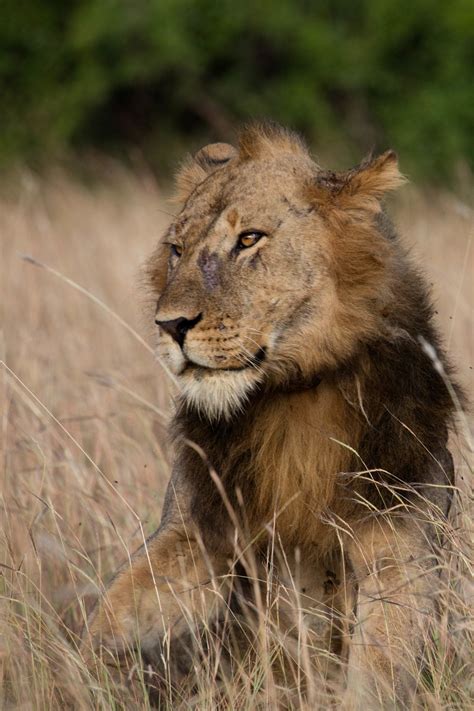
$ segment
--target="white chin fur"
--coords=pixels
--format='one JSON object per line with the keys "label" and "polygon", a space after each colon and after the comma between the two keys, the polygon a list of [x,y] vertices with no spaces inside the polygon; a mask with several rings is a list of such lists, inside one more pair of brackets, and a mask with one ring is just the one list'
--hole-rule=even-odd
{"label": "white chin fur", "polygon": [[191,373],[185,373],[178,379],[182,394],[187,403],[211,421],[223,417],[229,420],[232,415],[244,409],[251,391],[255,388],[260,379],[258,374],[255,370],[249,369],[241,371],[209,371],[200,378]]}

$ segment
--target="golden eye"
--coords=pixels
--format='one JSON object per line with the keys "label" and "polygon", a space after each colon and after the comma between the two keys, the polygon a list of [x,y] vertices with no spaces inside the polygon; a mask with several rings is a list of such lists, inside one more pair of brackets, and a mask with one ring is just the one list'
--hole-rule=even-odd
{"label": "golden eye", "polygon": [[239,249],[243,249],[251,247],[255,245],[262,237],[266,236],[266,233],[259,231],[247,231],[240,234],[238,238],[237,246]]}
{"label": "golden eye", "polygon": [[183,252],[183,247],[179,245],[175,244],[170,244],[170,249],[172,256],[181,257],[181,256]]}

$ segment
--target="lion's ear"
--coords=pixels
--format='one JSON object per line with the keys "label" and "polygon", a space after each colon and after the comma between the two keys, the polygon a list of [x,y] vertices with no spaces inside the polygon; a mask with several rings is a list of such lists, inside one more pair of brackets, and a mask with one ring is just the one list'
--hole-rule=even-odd
{"label": "lion's ear", "polygon": [[349,195],[358,196],[362,199],[366,198],[380,200],[384,194],[397,188],[405,182],[405,177],[399,172],[397,155],[394,150],[389,150],[374,159],[365,161],[353,171],[349,171],[349,178],[343,191]]}
{"label": "lion's ear", "polygon": [[386,193],[395,189],[404,183],[406,179],[399,171],[397,155],[392,149],[373,159],[367,159],[354,169],[341,173],[323,172],[317,174],[315,184],[310,188],[311,198],[322,206],[336,205],[343,209],[363,209],[375,212],[380,211],[380,201]]}
{"label": "lion's ear", "polygon": [[237,151],[232,145],[224,143],[214,143],[202,148],[195,154],[186,158],[176,176],[176,195],[173,201],[180,202],[184,202],[198,185],[210,174],[237,156]]}

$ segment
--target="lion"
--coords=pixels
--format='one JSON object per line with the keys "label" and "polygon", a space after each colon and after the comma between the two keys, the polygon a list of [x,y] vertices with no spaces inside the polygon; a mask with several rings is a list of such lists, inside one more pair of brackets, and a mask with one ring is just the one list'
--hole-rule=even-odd
{"label": "lion", "polygon": [[272,596],[273,579],[295,593],[277,619],[291,636],[292,606],[329,611],[319,615],[318,640],[329,639],[346,664],[343,709],[398,709],[414,707],[424,648],[436,608],[437,524],[448,512],[453,484],[453,462],[446,443],[456,414],[451,392],[459,392],[433,322],[428,288],[400,243],[381,203],[385,195],[405,182],[392,149],[346,172],[330,172],[316,165],[300,136],[271,124],[251,124],[241,132],[237,148],[223,143],[208,145],[184,163],[177,176],[177,198],[183,205],[147,265],[158,331],[158,355],[175,376],[179,389],[171,432],[175,448],[175,461],[158,530],[116,575],[88,622],[84,648],[126,675],[134,652],[151,668],[158,670],[167,656],[166,677],[176,684],[192,669],[191,641],[202,622],[215,629],[229,611],[252,626],[252,612]]}

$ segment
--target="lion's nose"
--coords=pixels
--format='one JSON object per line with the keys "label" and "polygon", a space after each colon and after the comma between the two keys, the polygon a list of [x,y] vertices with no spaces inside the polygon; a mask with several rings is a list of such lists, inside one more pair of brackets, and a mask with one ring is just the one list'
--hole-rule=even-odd
{"label": "lion's nose", "polygon": [[202,318],[202,313],[192,319],[188,319],[184,317],[180,317],[175,319],[162,321],[157,318],[155,319],[155,323],[161,328],[172,336],[172,337],[179,345],[182,349],[187,332],[195,326]]}

